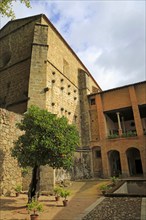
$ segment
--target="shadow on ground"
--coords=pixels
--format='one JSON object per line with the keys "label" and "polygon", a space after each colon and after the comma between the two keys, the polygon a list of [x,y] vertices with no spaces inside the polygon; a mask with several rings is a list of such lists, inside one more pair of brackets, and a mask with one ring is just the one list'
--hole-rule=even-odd
{"label": "shadow on ground", "polygon": [[[102,182],[97,180],[91,181],[92,180],[89,180],[85,181],[76,181],[69,187],[65,187],[71,191],[71,195],[69,198],[69,203],[67,207],[63,207],[62,200],[61,198],[59,202],[56,202],[54,196],[40,196],[39,201],[43,204],[44,210],[43,212],[39,214],[39,220],[72,220],[79,215],[100,197],[100,191],[98,188],[98,184]],[[11,197],[7,198],[5,197],[1,197],[1,208],[2,220],[23,220],[30,219],[29,216],[28,212],[26,209],[27,199],[27,195],[25,195],[21,194],[20,197]]]}

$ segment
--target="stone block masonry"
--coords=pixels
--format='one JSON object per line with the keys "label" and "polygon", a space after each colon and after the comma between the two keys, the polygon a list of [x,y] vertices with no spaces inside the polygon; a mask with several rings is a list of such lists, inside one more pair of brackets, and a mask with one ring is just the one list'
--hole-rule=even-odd
{"label": "stone block masonry", "polygon": [[[14,190],[17,185],[21,185],[23,186],[23,190],[27,191],[31,180],[31,169],[29,169],[29,173],[24,177],[22,177],[22,171],[18,164],[17,160],[12,157],[11,154],[11,149],[14,145],[14,141],[18,139],[18,137],[23,133],[16,127],[16,123],[22,121],[20,120],[24,117],[23,116],[6,110],[4,109],[0,109],[0,195],[6,195],[4,196],[12,195],[16,192]],[[40,184],[41,190],[47,190],[51,189],[54,185],[54,173],[55,171],[52,172],[53,169],[47,166],[41,166],[41,180]]]}
{"label": "stone block masonry", "polygon": [[11,157],[11,152],[10,150],[13,146],[14,142],[18,137],[21,133],[16,127],[16,122],[19,122],[22,118],[22,116],[14,113],[3,109],[0,109],[0,195],[10,195],[10,194],[15,192],[14,187],[15,189],[16,185],[22,184],[21,170],[18,165],[17,160]]}
{"label": "stone block masonry", "polygon": [[[5,196],[14,194],[16,185],[20,185],[19,184],[23,186],[23,190],[27,191],[31,180],[31,169],[29,169],[29,173],[24,176],[26,177],[22,177],[22,174],[21,169],[18,165],[18,164],[17,160],[12,157],[11,154],[11,149],[14,145],[14,141],[18,139],[18,137],[23,133],[16,127],[16,123],[21,121],[23,117],[22,115],[14,113],[4,109],[0,109],[0,195],[5,195]],[[79,154],[81,153],[77,152],[75,154],[75,164],[72,169],[73,169],[73,172],[69,173],[64,172],[66,171],[60,170],[54,170],[50,167],[46,165],[47,166],[41,166],[41,175],[40,188],[41,190],[50,191],[54,185],[57,180],[58,183],[58,181],[71,178],[73,179],[77,179],[81,177],[85,177],[89,178],[90,174],[90,160],[89,155],[83,154],[83,160],[81,163]]]}

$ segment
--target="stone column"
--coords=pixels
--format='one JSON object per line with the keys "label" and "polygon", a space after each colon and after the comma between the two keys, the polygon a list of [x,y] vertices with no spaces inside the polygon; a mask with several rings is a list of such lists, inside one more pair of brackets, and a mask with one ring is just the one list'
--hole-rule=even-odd
{"label": "stone column", "polygon": [[122,134],[122,131],[120,119],[120,113],[119,112],[115,113],[117,114],[118,124],[118,128],[119,136],[123,135]]}

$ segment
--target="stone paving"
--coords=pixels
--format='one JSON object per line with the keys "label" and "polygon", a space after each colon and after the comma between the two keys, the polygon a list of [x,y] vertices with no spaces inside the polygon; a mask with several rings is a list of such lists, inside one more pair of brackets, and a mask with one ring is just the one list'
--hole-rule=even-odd
{"label": "stone paving", "polygon": [[129,198],[121,197],[115,197],[111,198],[107,197],[97,206],[82,219],[85,220],[141,220],[141,203],[142,199],[140,198],[133,198],[127,197]]}

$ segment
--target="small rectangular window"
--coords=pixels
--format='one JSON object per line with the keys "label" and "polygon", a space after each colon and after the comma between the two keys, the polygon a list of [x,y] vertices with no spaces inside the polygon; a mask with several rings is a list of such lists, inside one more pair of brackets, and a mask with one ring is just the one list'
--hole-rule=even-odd
{"label": "small rectangular window", "polygon": [[91,99],[90,98],[90,103],[91,105],[95,105],[95,98]]}

